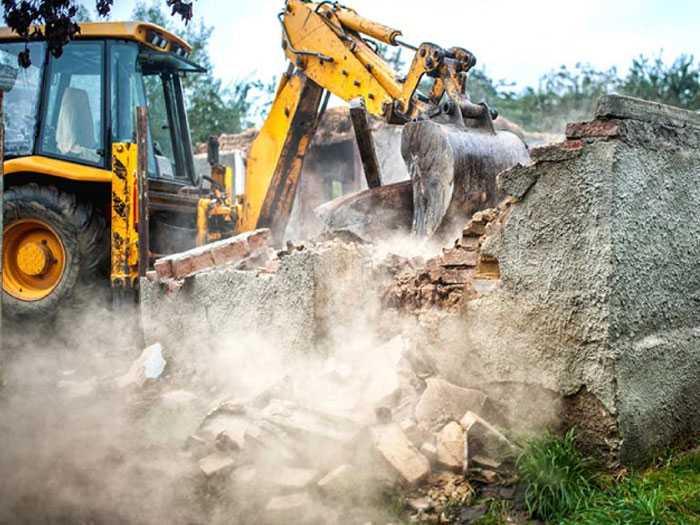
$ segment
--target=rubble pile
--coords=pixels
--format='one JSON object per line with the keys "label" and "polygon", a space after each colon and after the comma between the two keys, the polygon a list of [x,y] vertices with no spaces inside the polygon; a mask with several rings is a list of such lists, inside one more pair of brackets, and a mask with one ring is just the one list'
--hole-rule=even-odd
{"label": "rubble pile", "polygon": [[[399,336],[374,349],[374,355],[365,366],[334,359],[299,374],[284,376],[272,384],[241,399],[232,397],[217,401],[186,440],[180,455],[196,472],[196,492],[212,495],[211,512],[221,516],[260,516],[261,523],[283,523],[292,512],[296,523],[360,523],[391,518],[377,514],[383,503],[379,495],[400,489],[407,496],[405,509],[416,518],[444,524],[445,509],[458,503],[466,507],[479,496],[481,486],[512,483],[512,464],[520,449],[505,433],[491,422],[500,420],[486,394],[478,390],[459,387],[437,376],[426,377],[423,369],[414,370],[418,349],[408,338]],[[199,397],[166,382],[169,390],[157,398],[161,404],[176,399]],[[141,359],[133,368],[142,368]]]}
{"label": "rubble pile", "polygon": [[407,313],[417,314],[437,308],[446,312],[455,312],[461,310],[464,302],[477,298],[480,294],[497,288],[500,284],[500,272],[497,259],[481,248],[489,237],[493,237],[505,222],[513,200],[509,198],[503,201],[497,208],[484,210],[476,213],[464,228],[461,238],[457,240],[451,248],[443,249],[443,253],[426,261],[419,258],[403,259],[396,257],[387,261],[388,269],[393,276],[393,282],[384,293],[383,300],[384,305]]}

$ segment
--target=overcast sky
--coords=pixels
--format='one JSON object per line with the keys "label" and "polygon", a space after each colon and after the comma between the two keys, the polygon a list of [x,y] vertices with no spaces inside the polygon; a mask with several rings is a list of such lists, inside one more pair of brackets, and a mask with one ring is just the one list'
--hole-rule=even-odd
{"label": "overcast sky", "polygon": [[[563,64],[572,66],[579,62],[588,62],[598,68],[616,66],[623,72],[639,52],[654,56],[663,50],[663,57],[669,61],[682,52],[694,54],[700,59],[700,0],[598,0],[576,1],[548,0],[343,0],[362,15],[403,31],[406,41],[414,43],[429,41],[447,47],[456,45],[470,49],[493,78],[513,80],[521,86],[535,85],[542,74]],[[227,82],[251,76],[267,79],[279,74],[286,68],[280,45],[280,28],[276,16],[284,0],[195,0],[195,15],[215,28],[210,47],[215,73]],[[128,19],[135,0],[117,0],[113,20]]]}

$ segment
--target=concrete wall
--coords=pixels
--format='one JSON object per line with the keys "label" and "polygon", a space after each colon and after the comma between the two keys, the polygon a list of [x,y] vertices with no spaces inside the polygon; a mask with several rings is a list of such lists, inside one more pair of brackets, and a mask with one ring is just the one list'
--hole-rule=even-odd
{"label": "concrete wall", "polygon": [[366,249],[338,242],[328,242],[309,250],[293,251],[281,259],[279,271],[272,273],[243,271],[228,267],[195,275],[185,280],[180,288],[173,289],[165,284],[142,280],[141,313],[147,344],[158,341],[177,354],[180,361],[187,360],[187,352],[205,348],[219,339],[239,340],[254,339],[278,349],[280,358],[293,357],[296,352],[325,354],[328,346],[378,315],[379,282],[374,269],[369,266],[369,255]]}
{"label": "concrete wall", "polygon": [[700,264],[700,223],[695,212],[700,201],[700,127],[659,124],[656,118],[637,112],[635,120],[624,114],[615,119],[606,116],[582,133],[570,132],[571,139],[560,146],[539,152],[536,166],[515,169],[501,176],[502,189],[518,199],[502,232],[488,241],[483,250],[498,258],[502,279],[502,289],[468,304],[461,333],[466,335],[465,353],[473,357],[482,376],[535,383],[568,396],[583,391],[592,393],[608,414],[616,418],[620,437],[619,456],[623,462],[636,462],[700,428]]}

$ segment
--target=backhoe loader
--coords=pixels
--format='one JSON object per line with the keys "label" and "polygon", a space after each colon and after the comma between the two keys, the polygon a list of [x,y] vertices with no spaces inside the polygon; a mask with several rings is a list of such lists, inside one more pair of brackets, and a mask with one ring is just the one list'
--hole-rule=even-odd
{"label": "backhoe loader", "polygon": [[[235,187],[232,170],[218,165],[215,144],[210,147],[212,171],[209,177],[195,173],[181,77],[204,71],[188,58],[192,48],[179,37],[151,23],[87,23],[57,58],[42,41],[24,42],[7,29],[0,30],[0,52],[17,55],[28,46],[32,65],[21,71],[4,104],[6,125],[3,263],[3,315],[15,318],[48,319],[79,295],[78,287],[103,271],[117,295],[137,290],[139,281],[155,258],[257,228],[268,227],[282,241],[296,193],[305,155],[330,94],[348,102],[369,190],[342,198],[322,211],[328,226],[350,230],[404,229],[419,237],[437,235],[464,220],[466,215],[496,202],[495,176],[501,170],[528,159],[525,145],[514,135],[493,130],[494,115],[485,104],[473,104],[465,94],[467,74],[477,61],[469,51],[456,47],[445,49],[427,42],[415,47],[403,42],[400,31],[372,22],[338,3],[287,0],[279,15],[283,49],[289,62],[263,126],[248,154],[243,187]],[[402,151],[412,180],[384,187],[367,121],[368,113],[392,124],[404,124]],[[379,52],[379,44],[409,48],[415,53],[407,76],[393,70]]]}

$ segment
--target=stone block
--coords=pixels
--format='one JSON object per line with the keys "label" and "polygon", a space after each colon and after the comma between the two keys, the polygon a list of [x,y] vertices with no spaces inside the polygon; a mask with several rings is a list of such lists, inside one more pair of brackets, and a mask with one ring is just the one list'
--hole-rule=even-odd
{"label": "stone block", "polygon": [[403,432],[398,424],[379,425],[371,428],[370,432],[375,450],[399,475],[402,481],[410,486],[415,486],[427,478],[431,471],[429,462],[410,441]]}
{"label": "stone block", "polygon": [[465,432],[459,423],[453,421],[447,424],[436,436],[437,461],[439,465],[447,469],[458,472],[464,470],[465,458]]}

